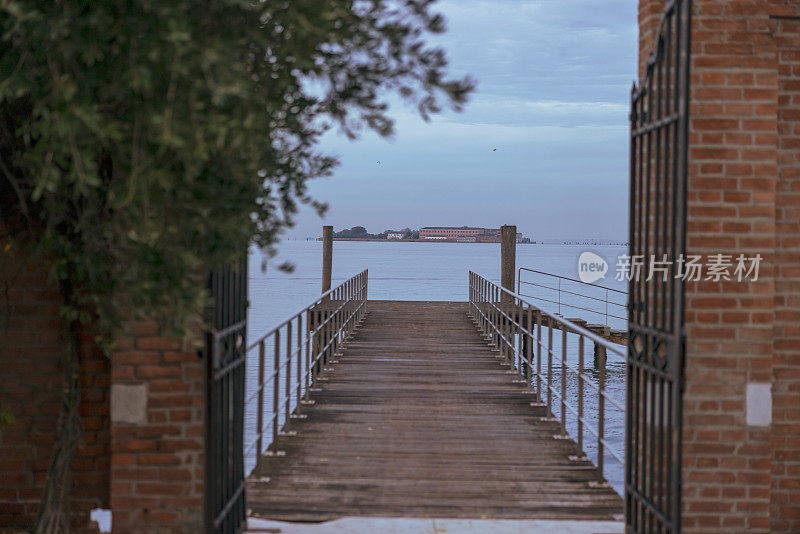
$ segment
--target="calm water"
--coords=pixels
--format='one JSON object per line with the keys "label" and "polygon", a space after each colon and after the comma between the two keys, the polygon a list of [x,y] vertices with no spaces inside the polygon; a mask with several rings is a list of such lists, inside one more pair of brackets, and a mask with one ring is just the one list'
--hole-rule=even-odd
{"label": "calm water", "polygon": [[[468,271],[472,270],[492,281],[500,282],[500,244],[363,242],[335,242],[333,256],[333,287],[364,269],[369,269],[369,299],[463,301],[468,299]],[[317,241],[286,241],[280,244],[278,256],[268,261],[266,271],[262,270],[263,256],[258,250],[252,250],[250,256],[248,343],[253,343],[265,333],[312,302],[321,291],[322,243]],[[521,292],[532,296],[540,307],[567,317],[581,317],[592,323],[606,323],[606,291],[525,272],[521,279],[536,285],[524,284]],[[572,278],[578,278],[578,256],[587,249],[606,259],[610,272],[597,284],[625,291],[625,284],[613,279],[617,257],[627,251],[623,246],[592,246],[527,244],[517,246],[517,267],[524,267]],[[607,370],[607,386],[613,399],[624,406],[624,367],[622,361],[609,354]],[[606,438],[618,451],[623,451],[624,429],[623,413],[607,402]],[[622,488],[623,474],[622,468],[608,452],[605,457],[606,476],[618,491]],[[593,425],[597,418],[597,393],[586,385],[585,416]],[[255,404],[248,404],[245,443],[252,443],[255,435]],[[577,337],[570,335],[567,344],[567,363],[577,367],[578,358]],[[248,360],[248,397],[257,385],[257,357]],[[588,374],[596,377],[591,343],[587,341],[584,356]],[[587,430],[585,452],[596,462],[595,438]],[[578,385],[575,374],[567,370],[569,398],[575,399]],[[568,432],[577,437],[576,417],[568,412]],[[292,273],[281,272],[275,267],[286,261],[296,265]],[[554,353],[560,355],[561,332],[554,332]],[[624,321],[608,317],[608,324],[613,328],[624,328]],[[625,316],[622,308],[608,305],[608,314]],[[625,296],[612,294],[607,299],[624,304]],[[553,386],[560,384],[560,371],[554,368]],[[571,295],[567,292],[589,295],[592,299]],[[254,463],[249,457],[246,461],[248,472]],[[562,290],[560,308],[556,287]],[[271,399],[273,394],[268,387],[265,397]],[[556,413],[558,399],[554,395],[553,403]],[[559,360],[554,360],[554,367],[560,366]],[[268,399],[265,409],[272,408]]]}

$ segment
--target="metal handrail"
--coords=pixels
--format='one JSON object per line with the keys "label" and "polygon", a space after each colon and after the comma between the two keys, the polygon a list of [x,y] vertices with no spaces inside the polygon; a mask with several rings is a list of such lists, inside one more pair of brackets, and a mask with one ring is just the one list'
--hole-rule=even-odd
{"label": "metal handrail", "polygon": [[[528,387],[534,387],[536,402],[531,405],[546,407],[545,419],[560,422],[560,432],[555,438],[564,439],[570,437],[566,429],[568,411],[574,415],[577,429],[576,441],[581,454],[577,458],[586,458],[584,433],[587,429],[596,439],[598,470],[605,479],[605,452],[624,467],[624,452],[612,448],[605,437],[606,401],[624,414],[624,406],[611,398],[606,387],[606,360],[609,355],[626,361],[627,354],[624,348],[567,319],[539,308],[524,295],[510,291],[471,271],[469,275],[469,314],[495,350],[499,350],[501,359],[522,375]],[[598,353],[598,376],[596,386],[584,371],[584,340],[593,341]],[[584,390],[587,385],[597,392],[597,426],[592,428],[584,414]],[[578,368],[567,363],[567,347],[570,334],[578,336]],[[578,382],[576,407],[568,402],[567,385],[567,370],[577,375]],[[560,356],[553,348],[553,330],[562,330]],[[553,385],[553,368],[554,358],[560,366],[560,388]],[[553,409],[554,396],[560,406],[559,414]],[[546,337],[541,331],[547,328]]]}
{"label": "metal handrail", "polygon": [[[623,317],[609,313],[608,309],[609,305],[616,306],[627,310],[627,305],[609,300],[609,292],[615,293],[627,296],[626,292],[597,284],[585,282],[572,278],[536,270],[522,267],[517,270],[517,294],[540,301],[557,304],[558,308],[558,314],[560,315],[562,306],[604,316],[604,325],[608,326],[608,321],[609,317],[626,321],[628,317]],[[599,298],[588,295],[565,290],[561,290],[561,280],[564,280],[603,290],[605,291],[605,298]],[[585,307],[564,303],[561,298],[562,293],[575,296],[586,299],[604,303],[605,307],[604,311],[598,311]],[[557,287],[552,287],[522,280],[522,272],[529,272],[554,278],[558,281]],[[557,300],[553,300],[522,293],[522,284],[550,290],[557,292]]]}
{"label": "metal handrail", "polygon": [[[612,301],[607,301],[603,299],[569,291],[565,290],[560,290],[562,293],[569,294],[601,302],[607,302],[610,304],[625,308],[626,304],[617,303]],[[556,289],[549,286],[521,280],[519,280],[517,285],[521,284],[530,285],[540,287],[547,289]],[[611,288],[604,288],[607,289]]]}
{"label": "metal handrail", "polygon": [[592,283],[584,282],[578,279],[571,278],[553,274],[528,268],[520,267],[518,270],[518,275],[522,271],[532,272],[566,280],[607,290],[623,294],[627,293],[624,291],[611,288],[597,284]]}
{"label": "metal handrail", "polygon": [[587,308],[582,307],[563,303],[559,300],[557,301],[541,297],[537,297],[529,295],[522,294],[528,298],[534,299],[539,301],[551,303],[559,305],[559,314],[561,306],[569,308],[575,309],[597,314],[604,315],[606,318],[605,326],[607,326],[607,318],[610,317],[622,320],[627,320],[627,318],[607,313],[601,312]]}
{"label": "metal handrail", "polygon": [[[301,407],[315,402],[309,398],[309,393],[319,381],[327,380],[323,373],[333,370],[328,365],[334,363],[342,345],[363,320],[367,311],[368,271],[364,270],[316,298],[313,302],[273,328],[248,347],[248,353],[258,347],[258,387],[248,395],[245,404],[249,405],[257,399],[257,424],[256,437],[245,449],[246,456],[255,448],[255,466],[259,465],[264,454],[265,422],[271,427],[273,443],[290,419],[303,417]],[[272,398],[270,415],[265,418],[265,385],[272,382]],[[273,357],[271,373],[266,371],[267,346],[272,345]],[[283,382],[283,401],[281,401],[281,382]]]}

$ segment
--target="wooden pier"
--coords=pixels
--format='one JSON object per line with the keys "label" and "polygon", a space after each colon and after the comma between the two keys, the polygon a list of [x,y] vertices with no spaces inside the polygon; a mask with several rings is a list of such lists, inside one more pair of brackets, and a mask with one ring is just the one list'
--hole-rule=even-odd
{"label": "wooden pier", "polygon": [[572,439],[557,439],[559,424],[547,416],[519,375],[502,363],[467,315],[467,303],[368,301],[368,315],[323,375],[309,396],[314,404],[302,406],[302,418],[291,419],[247,481],[248,508],[253,517],[290,521],[320,521],[349,516],[459,518],[614,520],[622,514],[622,499],[606,485],[596,467],[582,458]]}

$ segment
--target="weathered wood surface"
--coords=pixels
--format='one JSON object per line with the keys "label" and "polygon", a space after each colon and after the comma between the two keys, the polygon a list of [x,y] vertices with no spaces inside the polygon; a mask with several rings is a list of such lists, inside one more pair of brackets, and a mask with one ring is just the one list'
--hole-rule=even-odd
{"label": "weathered wood surface", "polygon": [[298,435],[279,437],[269,450],[286,454],[266,456],[248,481],[248,506],[255,517],[294,521],[318,521],[347,516],[537,519],[612,519],[623,511],[621,498],[609,488],[591,488],[589,482],[602,480],[592,464],[568,459],[579,451],[572,440],[554,440],[558,423],[542,420],[544,408],[531,406],[532,396],[499,361],[466,315],[466,303],[369,301],[369,315],[353,339],[347,343],[327,381],[319,382],[322,391],[312,393],[313,406],[302,407],[308,419],[293,419],[285,429]]}

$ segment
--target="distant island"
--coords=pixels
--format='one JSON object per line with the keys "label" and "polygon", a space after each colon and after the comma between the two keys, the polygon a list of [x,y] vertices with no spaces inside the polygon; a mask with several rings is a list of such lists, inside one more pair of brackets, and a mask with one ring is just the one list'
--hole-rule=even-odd
{"label": "distant island", "polygon": [[[389,230],[376,234],[369,233],[364,226],[356,226],[352,228],[334,232],[333,236],[334,240],[363,241],[392,241],[425,242],[431,241],[444,242],[473,243],[500,243],[501,229],[473,227],[466,226],[458,227],[424,227],[417,230],[406,228],[399,230]],[[534,243],[529,238],[523,237],[521,233],[517,233],[516,239],[517,243]]]}

